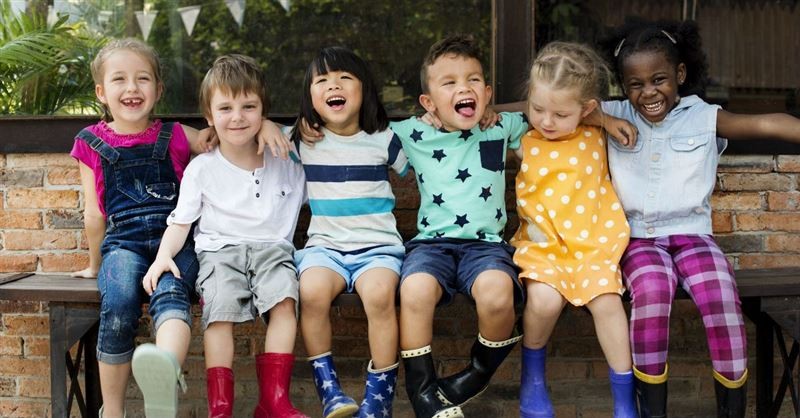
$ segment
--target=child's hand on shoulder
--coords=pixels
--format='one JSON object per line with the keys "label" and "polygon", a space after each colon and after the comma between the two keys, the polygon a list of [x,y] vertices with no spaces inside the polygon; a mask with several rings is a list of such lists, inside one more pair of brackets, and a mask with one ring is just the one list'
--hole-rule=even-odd
{"label": "child's hand on shoulder", "polygon": [[279,157],[285,160],[287,159],[292,148],[290,139],[285,135],[281,129],[281,126],[267,119],[264,119],[258,134],[258,149],[257,154],[262,155],[266,147],[268,147],[274,157]]}
{"label": "child's hand on shoulder", "polygon": [[315,143],[321,141],[324,136],[321,131],[319,125],[315,123],[313,126],[309,124],[307,120],[303,118],[300,124],[300,133],[302,142],[311,148],[314,148]]}
{"label": "child's hand on shoulder", "polygon": [[165,272],[169,271],[177,278],[181,278],[180,271],[172,258],[159,255],[157,257],[144,276],[142,284],[145,291],[148,295],[152,295],[152,294],[156,287],[161,275]]}
{"label": "child's hand on shoulder", "polygon": [[[493,127],[502,120],[502,116],[487,106],[487,108],[479,122],[479,126],[482,131]],[[417,118],[421,122],[439,129],[441,129],[443,125],[440,119],[433,112],[427,112]]]}
{"label": "child's hand on shoulder", "polygon": [[620,144],[628,148],[632,148],[636,145],[638,131],[632,123],[626,120],[606,115],[606,119],[603,127],[610,136]]}
{"label": "child's hand on shoulder", "polygon": [[79,271],[72,272],[69,277],[78,278],[96,278],[98,274],[99,270],[91,267],[88,267],[84,269]]}

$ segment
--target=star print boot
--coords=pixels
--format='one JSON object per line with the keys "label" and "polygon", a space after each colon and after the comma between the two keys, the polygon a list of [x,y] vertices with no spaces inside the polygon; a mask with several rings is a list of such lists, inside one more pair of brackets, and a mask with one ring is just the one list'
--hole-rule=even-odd
{"label": "star print boot", "polygon": [[359,408],[355,401],[342,392],[335,368],[331,352],[327,352],[307,359],[311,366],[318,395],[322,403],[323,409],[323,418],[338,418],[349,417],[358,412]]}
{"label": "star print boot", "polygon": [[521,338],[519,334],[515,332],[514,336],[504,341],[490,341],[484,338],[479,334],[471,349],[471,362],[465,369],[451,376],[439,380],[438,385],[443,395],[454,405],[462,405],[483,392],[488,386],[491,378],[503,361]]}
{"label": "star print boot", "polygon": [[399,364],[399,362],[385,368],[377,370],[373,369],[373,364],[370,360],[367,370],[367,377],[364,397],[359,408],[357,418],[392,418],[392,405]]}

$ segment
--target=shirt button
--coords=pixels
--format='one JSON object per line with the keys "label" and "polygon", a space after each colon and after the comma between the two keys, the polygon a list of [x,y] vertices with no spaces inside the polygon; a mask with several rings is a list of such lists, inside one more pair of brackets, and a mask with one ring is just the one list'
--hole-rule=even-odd
{"label": "shirt button", "polygon": [[256,193],[255,195],[257,199],[258,198],[260,197],[260,193]]}
{"label": "shirt button", "polygon": [[655,231],[656,230],[652,227],[648,227],[646,232],[649,234],[653,234]]}
{"label": "shirt button", "polygon": [[660,160],[660,154],[658,153],[654,153],[656,154],[652,154],[651,159],[651,161],[656,162]]}
{"label": "shirt button", "polygon": [[281,196],[285,196],[286,195],[285,191],[282,191],[281,194]]}
{"label": "shirt button", "polygon": [[255,182],[255,184],[260,184],[260,181],[256,179]]}
{"label": "shirt button", "polygon": [[696,142],[692,139],[690,139],[686,142],[690,145],[692,145]]}

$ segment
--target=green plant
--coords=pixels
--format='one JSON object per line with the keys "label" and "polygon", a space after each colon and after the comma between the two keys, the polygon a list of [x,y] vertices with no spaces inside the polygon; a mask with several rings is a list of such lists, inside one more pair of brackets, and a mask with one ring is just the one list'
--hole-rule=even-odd
{"label": "green plant", "polygon": [[105,42],[105,38],[89,32],[83,23],[69,24],[66,16],[59,16],[52,24],[48,23],[46,14],[36,9],[32,9],[18,15],[13,13],[9,0],[0,0],[0,114],[24,114],[33,115],[56,114],[97,113],[99,109],[94,96],[94,84],[89,70],[92,57]]}

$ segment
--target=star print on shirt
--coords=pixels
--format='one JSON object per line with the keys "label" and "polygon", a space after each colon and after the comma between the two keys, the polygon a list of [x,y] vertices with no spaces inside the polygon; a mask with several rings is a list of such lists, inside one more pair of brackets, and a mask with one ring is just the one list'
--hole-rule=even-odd
{"label": "star print on shirt", "polygon": [[468,168],[464,170],[458,169],[458,175],[454,178],[461,180],[463,184],[467,178],[472,176],[469,173]]}
{"label": "star print on shirt", "polygon": [[458,137],[466,141],[472,136],[472,132],[469,130],[462,130],[460,135]]}
{"label": "star print on shirt", "polygon": [[476,234],[478,238],[478,239],[483,240],[487,239],[486,238],[486,233],[482,231],[478,231]]}
{"label": "star print on shirt", "polygon": [[429,222],[427,217],[423,217],[420,223],[422,226],[426,227],[430,226]]}
{"label": "star print on shirt", "polygon": [[413,129],[411,134],[410,137],[415,143],[422,140],[422,132],[415,129]]}
{"label": "star print on shirt", "polygon": [[495,124],[496,128],[497,127],[503,128],[502,121],[497,121]]}
{"label": "star print on shirt", "polygon": [[442,197],[444,195],[442,194],[437,194],[439,195],[434,194],[433,197],[433,203],[439,206],[441,206],[441,204],[445,202]]}
{"label": "star print on shirt", "polygon": [[503,215],[502,210],[501,208],[497,208],[496,211],[496,215],[495,217],[498,221],[502,219]]}
{"label": "star print on shirt", "polygon": [[482,191],[479,196],[479,197],[483,198],[485,202],[489,200],[487,199],[491,196],[492,196],[491,190],[491,186],[487,187],[481,187]]}
{"label": "star print on shirt", "polygon": [[423,177],[423,173],[419,173],[418,175],[418,179],[419,183],[424,183]]}
{"label": "star print on shirt", "polygon": [[432,157],[432,158],[437,159],[437,161],[441,162],[442,159],[446,157],[446,154],[445,154],[443,149],[438,149],[440,150],[434,150]]}
{"label": "star print on shirt", "polygon": [[444,233],[440,232],[437,232],[433,235],[435,235],[435,238],[440,238],[444,236]]}
{"label": "star print on shirt", "polygon": [[467,219],[467,215],[466,213],[463,215],[456,215],[456,221],[453,223],[455,224],[462,228],[467,224],[470,222]]}

